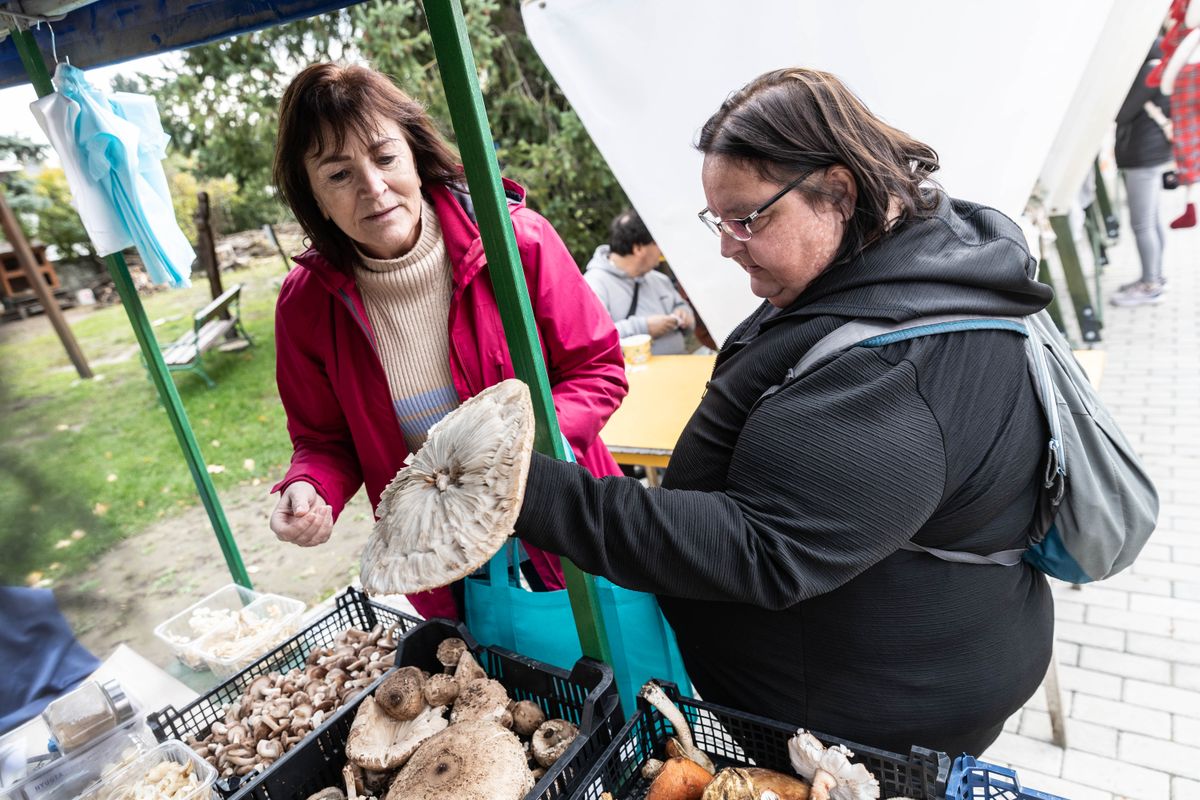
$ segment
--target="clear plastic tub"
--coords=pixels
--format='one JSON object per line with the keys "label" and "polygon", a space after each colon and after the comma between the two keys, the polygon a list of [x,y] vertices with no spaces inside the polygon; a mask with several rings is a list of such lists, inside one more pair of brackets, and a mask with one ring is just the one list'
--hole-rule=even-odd
{"label": "clear plastic tub", "polygon": [[217,777],[216,770],[187,746],[178,740],[168,740],[139,756],[127,765],[107,775],[99,782],[89,787],[79,796],[79,800],[140,800],[147,797],[156,800],[210,800],[214,795],[213,785]]}
{"label": "clear plastic tub", "polygon": [[76,800],[82,791],[149,750],[154,746],[153,738],[140,720],[135,718],[80,750],[50,762],[28,775],[11,788],[0,790],[0,796],[15,800]]}
{"label": "clear plastic tub", "polygon": [[302,601],[273,594],[262,594],[235,584],[228,584],[156,627],[155,635],[167,645],[181,662],[195,670],[209,669],[221,680],[229,678],[299,629],[305,605]]}

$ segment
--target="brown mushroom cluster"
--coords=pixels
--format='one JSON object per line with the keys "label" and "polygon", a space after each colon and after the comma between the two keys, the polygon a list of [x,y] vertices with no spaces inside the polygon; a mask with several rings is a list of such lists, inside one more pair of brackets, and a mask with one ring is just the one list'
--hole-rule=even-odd
{"label": "brown mushroom cluster", "polygon": [[284,674],[273,672],[258,676],[251,681],[238,700],[225,706],[223,718],[213,723],[205,737],[188,736],[185,742],[217,769],[220,777],[241,776],[264,770],[318,727],[336,710],[361,692],[394,665],[397,625],[387,629],[381,624],[368,631],[351,628],[339,633],[331,646],[312,650],[304,668],[295,668]]}
{"label": "brown mushroom cluster", "polygon": [[458,800],[521,800],[553,763],[564,755],[578,734],[577,726],[563,719],[547,719],[542,708],[532,701],[513,701],[501,683],[489,677],[459,638],[443,640],[436,653],[444,672],[431,675],[414,666],[394,670],[360,706],[346,741],[345,791],[333,786],[311,796],[309,800],[377,798],[384,800],[421,800],[452,797]]}

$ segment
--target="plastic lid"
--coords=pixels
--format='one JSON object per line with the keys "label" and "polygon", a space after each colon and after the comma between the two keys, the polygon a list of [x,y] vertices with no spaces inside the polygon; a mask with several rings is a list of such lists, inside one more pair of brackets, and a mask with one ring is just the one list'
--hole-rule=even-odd
{"label": "plastic lid", "polygon": [[132,702],[117,680],[109,680],[101,686],[108,696],[113,708],[118,724],[132,717],[134,713]]}

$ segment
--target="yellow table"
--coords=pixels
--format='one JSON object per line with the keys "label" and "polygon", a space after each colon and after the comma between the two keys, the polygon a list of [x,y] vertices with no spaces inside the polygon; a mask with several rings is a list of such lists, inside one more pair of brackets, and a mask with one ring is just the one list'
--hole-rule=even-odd
{"label": "yellow table", "polygon": [[667,356],[652,356],[645,365],[628,365],[626,371],[629,384],[629,394],[601,431],[601,438],[618,463],[626,465],[643,465],[653,486],[657,483],[657,469],[666,467],[679,436],[698,405],[713,369],[716,355],[671,355]]}
{"label": "yellow table", "polygon": [[[601,432],[601,437],[618,463],[625,465],[640,465],[646,467],[652,486],[657,484],[657,470],[668,465],[672,451],[682,431],[701,399],[715,362],[715,355],[673,355],[669,356],[652,356],[646,364],[626,366],[630,392]],[[1074,351],[1076,357],[1087,373],[1093,385],[1099,385],[1105,365],[1105,351],[1092,349]]]}

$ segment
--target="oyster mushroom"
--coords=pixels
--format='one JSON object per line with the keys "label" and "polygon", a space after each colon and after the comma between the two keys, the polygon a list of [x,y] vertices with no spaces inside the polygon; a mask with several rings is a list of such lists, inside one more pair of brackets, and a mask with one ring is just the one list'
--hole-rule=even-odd
{"label": "oyster mushroom", "polygon": [[540,766],[548,768],[564,754],[570,745],[578,735],[578,728],[572,723],[562,719],[552,719],[542,724],[535,732],[531,740],[531,748],[535,759]]}
{"label": "oyster mushroom", "polygon": [[370,594],[414,593],[444,586],[473,572],[496,553],[512,533],[519,512],[532,451],[534,421],[528,387],[516,379],[504,380],[471,398],[430,428],[424,447],[411,456],[383,492],[377,510],[378,519],[363,553],[360,577],[364,590]]}
{"label": "oyster mushroom", "polygon": [[788,744],[789,759],[794,770],[812,783],[810,795],[811,800],[877,800],[880,795],[880,788],[877,780],[864,765],[849,762],[854,753],[840,744],[826,748],[814,735],[800,728]]}
{"label": "oyster mushroom", "polygon": [[448,797],[457,800],[521,800],[534,786],[533,776],[527,766],[522,746],[515,734],[491,721],[474,720],[453,725],[432,737],[419,747],[394,779],[385,800],[443,800]]}
{"label": "oyster mushroom", "polygon": [[512,705],[511,711],[513,718],[513,729],[518,735],[526,738],[531,737],[546,720],[546,715],[538,704],[527,700],[522,700]]}
{"label": "oyster mushroom", "polygon": [[424,678],[419,667],[410,666],[398,669],[382,682],[375,693],[375,699],[380,709],[393,718],[402,721],[412,720],[428,707],[423,694]]}
{"label": "oyster mushroom", "polygon": [[401,766],[424,741],[448,726],[443,714],[445,708],[427,709],[410,721],[397,721],[381,711],[373,696],[366,696],[356,714],[347,738],[345,750],[347,759],[362,768],[375,771],[391,770]]}
{"label": "oyster mushroom", "polygon": [[462,686],[451,712],[450,720],[452,724],[476,720],[487,720],[495,722],[506,728],[511,728],[513,720],[512,714],[507,710],[510,700],[504,685],[490,678],[482,678],[470,682]]}

